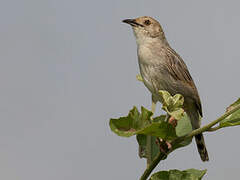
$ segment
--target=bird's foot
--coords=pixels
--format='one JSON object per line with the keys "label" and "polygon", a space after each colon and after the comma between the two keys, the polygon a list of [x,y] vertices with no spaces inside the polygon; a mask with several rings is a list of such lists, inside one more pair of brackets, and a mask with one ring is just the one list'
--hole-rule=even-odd
{"label": "bird's foot", "polygon": [[173,127],[176,127],[177,125],[177,120],[172,116],[170,117],[168,122],[171,124],[172,124]]}
{"label": "bird's foot", "polygon": [[165,154],[167,154],[168,151],[172,149],[172,145],[167,141],[162,140],[164,139],[157,138],[156,141],[157,146],[158,145],[161,152]]}
{"label": "bird's foot", "polygon": [[167,141],[165,142],[169,150],[172,149],[172,144],[171,146],[170,142]]}

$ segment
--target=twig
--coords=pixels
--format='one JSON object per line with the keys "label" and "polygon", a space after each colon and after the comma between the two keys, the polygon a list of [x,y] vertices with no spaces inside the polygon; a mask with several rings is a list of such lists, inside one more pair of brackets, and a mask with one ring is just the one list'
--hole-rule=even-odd
{"label": "twig", "polygon": [[222,128],[223,127],[218,126],[216,127],[214,127],[207,130],[209,132],[213,132]]}
{"label": "twig", "polygon": [[[190,134],[185,137],[187,138],[192,137],[203,132],[207,131],[212,127],[223,120],[230,115],[236,111],[240,109],[240,104],[238,104],[238,105],[234,107],[234,108],[230,110],[214,121],[213,121],[207,125],[206,125],[191,132]],[[219,129],[218,127],[216,130]]]}

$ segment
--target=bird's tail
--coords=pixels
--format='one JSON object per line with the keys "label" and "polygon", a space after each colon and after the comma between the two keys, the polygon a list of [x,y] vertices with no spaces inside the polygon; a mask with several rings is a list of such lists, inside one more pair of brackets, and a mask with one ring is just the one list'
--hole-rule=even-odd
{"label": "bird's tail", "polygon": [[208,154],[205,143],[204,138],[202,133],[197,135],[196,134],[195,139],[198,150],[199,153],[202,161],[208,161],[209,159]]}
{"label": "bird's tail", "polygon": [[[198,151],[200,155],[202,161],[208,161],[209,159],[208,154],[205,143],[204,138],[202,133],[200,134],[199,134],[195,136],[195,140],[197,145]],[[188,111],[187,112],[187,113],[191,121],[191,122],[193,129],[193,130],[199,128],[200,126],[200,117],[198,111],[196,109],[192,109]]]}

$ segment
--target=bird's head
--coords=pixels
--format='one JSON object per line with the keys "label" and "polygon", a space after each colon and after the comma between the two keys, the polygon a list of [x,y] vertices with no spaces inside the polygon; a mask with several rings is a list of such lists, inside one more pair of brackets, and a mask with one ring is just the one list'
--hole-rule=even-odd
{"label": "bird's head", "polygon": [[134,33],[135,36],[138,43],[143,43],[146,41],[150,41],[157,38],[158,39],[165,39],[164,33],[161,26],[159,22],[152,18],[147,16],[143,16],[135,19],[127,19],[123,20],[123,22],[131,25],[133,29]]}

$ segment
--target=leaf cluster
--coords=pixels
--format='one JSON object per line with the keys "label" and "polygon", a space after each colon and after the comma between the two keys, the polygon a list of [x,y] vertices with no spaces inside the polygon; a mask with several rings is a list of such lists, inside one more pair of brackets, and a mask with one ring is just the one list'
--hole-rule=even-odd
{"label": "leaf cluster", "polygon": [[[184,97],[179,94],[172,96],[166,91],[158,91],[161,98],[162,108],[166,113],[166,114],[154,117],[152,112],[141,106],[141,111],[138,111],[137,107],[134,106],[129,112],[127,116],[122,117],[115,119],[110,119],[109,125],[112,131],[118,135],[124,137],[130,137],[136,135],[136,138],[139,145],[139,154],[140,158],[147,158],[148,166],[141,179],[146,179],[153,169],[159,162],[161,160],[166,159],[168,154],[177,149],[186,146],[190,144],[194,135],[207,131],[214,131],[226,127],[240,125],[240,99],[239,99],[228,107],[225,113],[221,117],[209,124],[199,129],[192,131],[192,127],[189,119],[183,109]],[[165,171],[161,171],[152,175],[150,179],[155,180],[187,179],[196,180],[201,179],[206,172],[206,170],[189,169],[184,171],[175,170]],[[177,121],[177,126],[175,127],[168,122],[169,117],[174,117]],[[172,147],[165,146],[170,143]]]}

